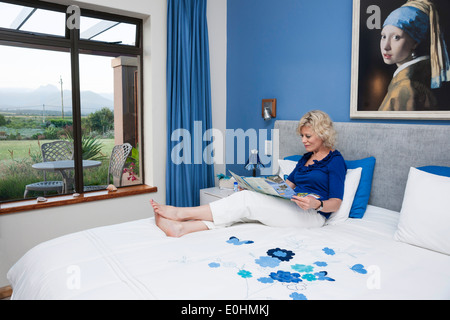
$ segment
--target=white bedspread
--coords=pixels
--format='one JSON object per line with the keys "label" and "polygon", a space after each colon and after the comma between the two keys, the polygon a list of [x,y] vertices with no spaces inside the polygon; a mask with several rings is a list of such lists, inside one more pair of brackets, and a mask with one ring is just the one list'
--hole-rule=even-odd
{"label": "white bedspread", "polygon": [[8,278],[13,288],[13,299],[450,299],[450,256],[427,250],[393,240],[398,218],[398,213],[370,206],[363,220],[349,219],[343,224],[308,230],[271,228],[258,224],[243,224],[224,229],[214,230],[191,234],[178,239],[166,237],[156,226],[152,218],[88,230],[64,236],[38,245],[23,256],[9,271]]}

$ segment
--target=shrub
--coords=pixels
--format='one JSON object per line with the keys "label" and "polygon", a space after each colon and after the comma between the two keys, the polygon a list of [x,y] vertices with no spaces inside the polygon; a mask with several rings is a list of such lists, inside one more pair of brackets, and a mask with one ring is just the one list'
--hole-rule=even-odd
{"label": "shrub", "polygon": [[[101,140],[97,138],[92,136],[82,135],[82,160],[103,160],[107,157],[101,152],[102,146]],[[65,132],[69,141],[74,142],[73,136],[73,132],[68,127]]]}
{"label": "shrub", "polygon": [[46,128],[43,135],[44,135],[45,139],[54,140],[59,138],[59,133],[57,128],[52,126],[50,126]]}
{"label": "shrub", "polygon": [[73,121],[72,120],[56,119],[51,119],[50,122],[53,126],[60,128],[63,128],[67,126],[71,126],[73,125]]}

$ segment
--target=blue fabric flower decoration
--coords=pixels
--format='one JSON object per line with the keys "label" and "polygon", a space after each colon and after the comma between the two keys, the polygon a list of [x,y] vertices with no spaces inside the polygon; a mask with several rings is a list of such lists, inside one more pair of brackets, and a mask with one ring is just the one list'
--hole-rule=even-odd
{"label": "blue fabric flower decoration", "polygon": [[263,267],[269,267],[273,268],[279,266],[280,262],[281,261],[277,258],[272,257],[268,256],[262,256],[258,259],[255,259],[255,263]]}
{"label": "blue fabric flower decoration", "polygon": [[334,250],[327,247],[326,247],[321,250],[323,250],[325,254],[330,255],[335,255],[335,251]]}
{"label": "blue fabric flower decoration", "polygon": [[314,274],[308,273],[304,275],[303,274],[302,279],[309,281],[313,281],[317,280],[316,276]]}
{"label": "blue fabric flower decoration", "polygon": [[275,273],[273,272],[269,275],[271,278],[280,282],[291,283],[291,282],[294,283],[302,282],[302,280],[300,278],[300,274],[298,273],[292,273],[280,270]]}
{"label": "blue fabric flower decoration", "polygon": [[232,236],[226,242],[231,244],[236,245],[251,244],[255,242],[254,241],[248,240],[242,240],[242,241],[237,238],[238,237]]}
{"label": "blue fabric flower decoration", "polygon": [[366,274],[367,272],[367,271],[362,264],[356,264],[349,269],[353,270],[355,272],[362,274]]}
{"label": "blue fabric flower decoration", "polygon": [[317,277],[317,280],[322,281],[326,280],[329,281],[336,281],[332,278],[328,277],[327,276],[328,273],[325,271],[321,271],[313,274]]}
{"label": "blue fabric flower decoration", "polygon": [[272,278],[268,277],[260,277],[262,278],[258,278],[257,280],[262,283],[272,283],[275,281]]}
{"label": "blue fabric flower decoration", "polygon": [[294,300],[307,300],[306,296],[302,294],[296,293],[298,292],[294,292],[288,297],[290,297]]}
{"label": "blue fabric flower decoration", "polygon": [[207,265],[211,268],[216,268],[220,267],[220,264],[215,262],[212,262]]}
{"label": "blue fabric flower decoration", "polygon": [[240,270],[237,274],[243,278],[249,278],[253,277],[252,273],[250,271],[244,270]]}
{"label": "blue fabric flower decoration", "polygon": [[314,267],[309,265],[295,264],[296,265],[291,265],[291,268],[298,272],[309,273],[313,271]]}
{"label": "blue fabric flower decoration", "polygon": [[276,258],[282,261],[288,261],[292,259],[295,254],[295,253],[289,250],[277,248],[273,249],[271,249],[267,251],[267,254],[272,257],[275,258]]}

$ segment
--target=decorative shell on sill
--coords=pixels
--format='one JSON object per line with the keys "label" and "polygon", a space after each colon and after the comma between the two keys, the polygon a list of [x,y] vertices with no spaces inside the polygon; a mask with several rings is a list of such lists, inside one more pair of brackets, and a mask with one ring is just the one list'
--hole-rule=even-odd
{"label": "decorative shell on sill", "polygon": [[114,185],[110,184],[111,185],[108,185],[106,189],[109,191],[107,192],[112,192],[117,191],[117,189]]}

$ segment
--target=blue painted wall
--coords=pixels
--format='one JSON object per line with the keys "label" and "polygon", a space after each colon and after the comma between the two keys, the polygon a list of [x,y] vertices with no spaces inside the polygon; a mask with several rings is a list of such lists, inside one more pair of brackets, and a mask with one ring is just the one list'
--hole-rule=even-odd
{"label": "blue painted wall", "polygon": [[[228,0],[227,25],[227,129],[272,129],[274,120],[266,122],[261,118],[261,99],[277,98],[277,119],[286,120],[299,119],[307,110],[320,109],[328,113],[334,121],[348,122],[353,121],[381,122],[383,120],[350,120],[351,49],[352,39],[352,0]],[[407,121],[397,120],[388,122],[428,124],[450,124],[450,121]],[[249,174],[239,164],[227,165],[227,169],[243,174]]]}

